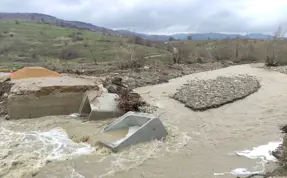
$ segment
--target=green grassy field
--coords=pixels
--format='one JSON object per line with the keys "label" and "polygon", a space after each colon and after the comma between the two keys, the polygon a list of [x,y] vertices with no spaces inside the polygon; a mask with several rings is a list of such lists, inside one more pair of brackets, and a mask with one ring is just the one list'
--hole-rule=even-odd
{"label": "green grassy field", "polygon": [[54,25],[39,23],[32,21],[10,20],[0,19],[0,65],[12,67],[16,67],[26,63],[44,63],[54,61],[52,62],[65,63],[92,62],[95,60],[98,62],[106,62],[129,59],[130,57],[130,51],[134,51],[132,56],[147,56],[161,54],[171,55],[170,53],[164,50],[158,48],[141,45],[132,45],[128,38],[106,34],[79,29],[63,28]]}
{"label": "green grassy field", "polygon": [[[196,63],[220,61],[231,61],[237,63],[264,62],[268,57],[272,57],[278,61],[280,65],[287,65],[287,40],[280,39],[275,41],[273,40],[237,39],[225,40],[198,40],[172,41],[166,44],[163,42],[152,42],[148,45],[143,43],[134,44],[136,40],[129,38],[84,30],[72,28],[63,28],[58,26],[26,20],[10,20],[0,19],[0,71],[7,70],[11,68],[18,68],[24,65],[39,65],[43,66],[50,64],[60,66],[64,65],[69,66],[77,65],[83,63],[87,64],[96,62],[100,63],[129,60],[130,59],[145,59],[145,62],[157,65],[161,63],[173,63],[171,51],[176,46],[180,52],[181,59],[180,63]],[[154,56],[151,58],[144,58],[148,56]]]}

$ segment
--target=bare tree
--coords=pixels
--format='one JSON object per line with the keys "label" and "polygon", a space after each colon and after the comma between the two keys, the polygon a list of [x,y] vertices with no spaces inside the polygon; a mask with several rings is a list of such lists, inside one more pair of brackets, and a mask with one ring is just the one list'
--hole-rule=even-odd
{"label": "bare tree", "polygon": [[91,49],[89,48],[90,53],[92,57],[95,64],[95,65],[99,64],[97,62],[97,60],[93,53]]}
{"label": "bare tree", "polygon": [[281,40],[285,33],[282,30],[281,26],[279,26],[277,30],[274,34],[273,39],[269,41],[269,44],[267,46],[267,52],[269,53],[266,57],[266,65],[269,66],[275,66],[280,65],[284,63],[284,64],[287,62],[281,61],[281,57],[282,49],[279,48],[279,44]]}
{"label": "bare tree", "polygon": [[[98,66],[97,60],[92,50],[89,45],[85,46],[88,48],[92,58],[96,66],[97,64]],[[95,42],[94,41],[94,43],[95,43]]]}
{"label": "bare tree", "polygon": [[131,43],[125,43],[123,44],[125,45],[121,46],[121,50],[129,55],[129,59],[132,60],[134,59],[135,51],[135,38],[131,38],[133,39],[129,42]]}

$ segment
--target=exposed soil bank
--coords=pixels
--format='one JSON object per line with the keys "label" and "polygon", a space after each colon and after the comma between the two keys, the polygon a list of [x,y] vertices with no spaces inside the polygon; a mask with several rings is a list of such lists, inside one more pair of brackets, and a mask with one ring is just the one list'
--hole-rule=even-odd
{"label": "exposed soil bank", "polygon": [[228,77],[220,76],[215,79],[205,80],[193,80],[189,82],[179,89],[172,97],[173,98],[180,101],[185,104],[185,106],[190,108],[194,110],[198,110],[202,111],[207,109],[219,107],[225,104],[233,102],[237,100],[242,99],[255,92],[260,88],[260,83],[255,77],[246,75],[238,75],[240,76]]}
{"label": "exposed soil bank", "polygon": [[[133,89],[144,86],[151,85],[159,84],[168,82],[168,80],[190,74],[207,71],[214,70],[229,66],[229,64],[222,63],[218,62],[212,62],[214,63],[196,64],[181,64],[169,65],[158,67],[150,67],[137,69],[121,70],[116,68],[105,71],[96,71],[94,70],[90,72],[86,71],[75,76],[83,77],[88,78],[94,78],[90,76],[113,77],[119,77],[123,78],[123,83],[127,85],[128,87]],[[70,75],[76,72],[69,71]],[[80,76],[85,75],[87,76]]]}

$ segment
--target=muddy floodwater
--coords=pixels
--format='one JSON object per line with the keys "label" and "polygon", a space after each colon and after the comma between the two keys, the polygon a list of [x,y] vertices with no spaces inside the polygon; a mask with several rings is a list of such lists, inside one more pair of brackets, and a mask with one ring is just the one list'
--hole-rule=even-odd
{"label": "muddy floodwater", "polygon": [[[282,137],[278,128],[281,124],[287,124],[287,75],[261,68],[258,64],[248,65],[234,66],[218,70],[194,74],[171,80],[169,83],[135,89],[147,102],[158,107],[154,115],[159,116],[169,132],[168,137],[162,141],[154,141],[140,144],[125,149],[118,153],[112,153],[107,149],[97,146],[96,142],[105,137],[100,133],[106,123],[107,125],[111,120],[92,122],[83,122],[79,119],[66,116],[47,117],[29,120],[7,121],[0,121],[0,145],[2,152],[2,160],[0,167],[3,177],[7,177],[66,178],[90,178],[105,177],[128,178],[184,178],[237,177],[231,174],[231,170],[240,170],[244,168],[253,171],[259,171],[263,169],[263,165],[260,159],[251,159],[234,154],[238,151],[246,150],[275,141],[280,141]],[[239,101],[202,112],[194,112],[169,96],[189,80],[196,79],[211,79],[220,76],[231,76],[239,74],[249,74],[257,77],[262,85],[259,91]],[[78,142],[84,140],[93,146],[72,142],[68,137]],[[128,131],[121,131],[121,135],[125,135]],[[25,146],[25,150],[20,148]]]}

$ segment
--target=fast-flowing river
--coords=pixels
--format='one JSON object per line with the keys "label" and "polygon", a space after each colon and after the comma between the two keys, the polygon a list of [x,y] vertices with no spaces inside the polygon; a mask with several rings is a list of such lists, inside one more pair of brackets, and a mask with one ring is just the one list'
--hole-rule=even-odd
{"label": "fast-flowing river", "polygon": [[[255,65],[240,65],[207,72],[193,74],[171,80],[169,83],[135,89],[149,103],[159,108],[153,115],[159,116],[167,128],[169,135],[164,141],[154,141],[137,145],[117,153],[112,153],[106,149],[73,142],[67,137],[78,136],[88,136],[95,139],[105,124],[110,121],[85,122],[65,116],[53,117],[47,117],[29,120],[5,121],[0,121],[0,170],[3,177],[27,177],[50,178],[86,178],[109,177],[125,178],[129,177],[138,178],[186,178],[235,177],[234,173],[259,172],[267,168],[264,162],[274,159],[268,153],[268,149],[273,149],[279,145],[282,136],[277,128],[282,124],[286,124],[287,109],[287,75],[257,67]],[[239,74],[249,74],[258,77],[262,86],[259,91],[243,99],[216,109],[212,109],[202,112],[195,112],[187,108],[182,104],[168,97],[184,84],[193,79],[208,79],[220,76],[230,76]]]}

